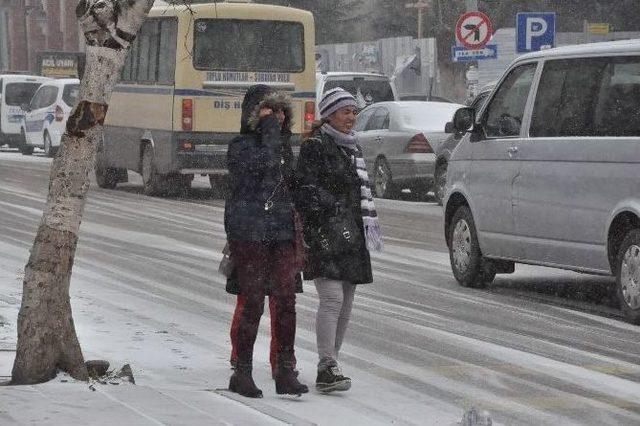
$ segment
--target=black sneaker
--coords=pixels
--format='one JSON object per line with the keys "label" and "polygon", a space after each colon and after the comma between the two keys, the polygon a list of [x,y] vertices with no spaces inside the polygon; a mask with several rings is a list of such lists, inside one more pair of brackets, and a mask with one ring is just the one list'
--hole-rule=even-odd
{"label": "black sneaker", "polygon": [[332,366],[325,369],[319,370],[316,382],[316,388],[319,392],[326,393],[337,391],[346,391],[350,389],[351,385],[351,379],[347,377],[343,376],[338,366]]}

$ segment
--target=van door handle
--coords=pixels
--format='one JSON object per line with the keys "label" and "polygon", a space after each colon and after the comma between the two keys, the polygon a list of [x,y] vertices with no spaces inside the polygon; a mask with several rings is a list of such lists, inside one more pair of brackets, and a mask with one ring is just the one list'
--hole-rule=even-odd
{"label": "van door handle", "polygon": [[514,146],[507,148],[508,155],[514,155],[518,153],[518,147]]}
{"label": "van door handle", "polygon": [[380,136],[376,136],[375,139],[377,142],[382,142],[382,137]]}

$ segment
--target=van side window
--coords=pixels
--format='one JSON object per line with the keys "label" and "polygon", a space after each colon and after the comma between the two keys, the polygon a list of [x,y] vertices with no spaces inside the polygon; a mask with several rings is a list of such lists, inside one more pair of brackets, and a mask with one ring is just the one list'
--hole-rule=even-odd
{"label": "van side window", "polygon": [[177,32],[177,21],[168,19],[150,19],[144,23],[137,37],[133,43],[125,62],[121,76],[122,82],[157,83],[170,84],[174,81]]}
{"label": "van side window", "polygon": [[537,64],[532,63],[519,66],[513,69],[499,87],[487,108],[487,112],[484,116],[484,130],[487,137],[511,137],[519,135],[526,104],[535,72]]}
{"label": "van side window", "polygon": [[29,108],[32,110],[39,108],[39,106],[45,94],[44,87],[40,87],[36,92],[31,99],[29,103]]}
{"label": "van side window", "polygon": [[54,104],[57,98],[58,92],[58,88],[53,86],[46,86],[42,88],[43,94],[40,104],[38,108],[48,107]]}
{"label": "van side window", "polygon": [[545,62],[533,111],[530,132],[530,137],[593,136],[593,119],[594,102],[600,83],[601,78],[608,62],[607,58],[583,58],[573,59],[552,60]]}
{"label": "van side window", "polygon": [[640,109],[637,104],[640,99],[640,57],[615,58],[609,61],[603,75],[594,110],[594,136],[640,136]]}

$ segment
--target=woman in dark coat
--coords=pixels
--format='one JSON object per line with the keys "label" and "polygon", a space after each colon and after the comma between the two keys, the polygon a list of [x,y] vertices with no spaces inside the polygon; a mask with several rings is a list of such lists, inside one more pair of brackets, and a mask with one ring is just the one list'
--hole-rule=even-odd
{"label": "woman in dark coat", "polygon": [[262,392],[255,384],[252,377],[253,349],[261,316],[263,312],[266,287],[270,283],[270,295],[275,299],[278,322],[276,331],[278,346],[278,368],[276,372],[276,393],[281,394],[300,394],[308,392],[308,388],[297,380],[294,364],[293,350],[296,325],[295,300],[296,277],[300,270],[296,251],[293,201],[292,196],[293,178],[292,163],[293,157],[289,141],[290,133],[291,108],[289,100],[283,95],[273,95],[268,86],[258,85],[248,89],[242,104],[242,123],[241,134],[230,142],[227,155],[229,174],[229,194],[225,207],[225,226],[239,291],[246,299],[241,311],[237,334],[237,364],[229,385],[230,390],[249,397],[262,397]]}
{"label": "woman in dark coat", "polygon": [[350,316],[356,285],[373,282],[369,249],[382,250],[382,239],[362,153],[352,129],[356,116],[356,99],[340,87],[325,93],[319,105],[322,121],[312,135],[302,144],[296,172],[297,189],[295,197],[297,208],[303,218],[305,240],[309,247],[308,262],[304,271],[304,279],[314,281],[320,300],[316,320],[316,328],[319,359],[316,387],[320,392],[343,391],[350,389],[351,379],[342,375],[338,365],[338,356]]}

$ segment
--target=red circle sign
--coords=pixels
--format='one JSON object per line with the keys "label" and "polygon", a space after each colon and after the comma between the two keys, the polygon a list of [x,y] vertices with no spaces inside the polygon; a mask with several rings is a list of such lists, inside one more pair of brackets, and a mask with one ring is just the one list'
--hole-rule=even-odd
{"label": "red circle sign", "polygon": [[488,43],[492,36],[493,30],[491,22],[488,16],[481,12],[474,11],[461,15],[456,24],[456,38],[459,43],[470,49],[481,49]]}

